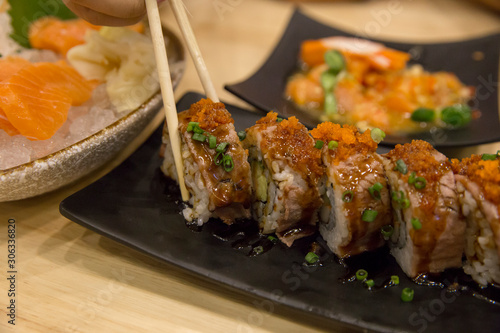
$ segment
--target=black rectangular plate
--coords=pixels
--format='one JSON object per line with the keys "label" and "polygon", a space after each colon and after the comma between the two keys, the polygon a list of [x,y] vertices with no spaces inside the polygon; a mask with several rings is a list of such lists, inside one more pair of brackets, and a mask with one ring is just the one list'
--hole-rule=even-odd
{"label": "black rectangular plate", "polygon": [[[499,306],[483,301],[464,292],[459,296],[443,292],[441,288],[420,286],[408,279],[385,249],[359,257],[352,261],[350,270],[339,263],[335,256],[327,252],[322,257],[322,266],[304,266],[304,257],[308,250],[308,241],[315,240],[322,242],[316,235],[290,248],[277,244],[264,254],[252,257],[248,248],[238,250],[233,247],[239,236],[234,234],[234,228],[226,226],[218,220],[211,220],[197,233],[187,227],[180,213],[180,195],[176,184],[165,178],[159,169],[161,162],[158,152],[161,144],[161,128],[158,128],[138,150],[119,166],[101,179],[62,201],[59,208],[63,215],[89,229],[151,256],[220,283],[269,300],[278,305],[285,305],[305,312],[365,329],[384,332],[415,331],[425,328],[425,332],[472,332],[479,328],[484,332],[497,332],[500,325]],[[357,268],[366,268],[377,284],[394,273],[400,276],[401,282],[399,286],[370,291],[363,287],[362,283],[346,281]],[[253,125],[261,115],[229,105],[225,105],[234,117],[236,129],[241,130]],[[185,110],[203,96],[193,93],[188,93],[178,102],[178,110]],[[410,303],[402,303],[400,296],[403,287],[412,287],[415,291],[415,299]],[[444,283],[450,284],[459,272],[447,273]]]}
{"label": "black rectangular plate", "polygon": [[[400,43],[371,39],[392,48],[410,53],[414,59],[411,63],[420,63],[427,71],[448,71],[456,74],[463,83],[476,88],[476,96],[471,104],[472,108],[481,110],[481,117],[472,121],[464,128],[452,130],[446,129],[437,129],[422,133],[405,136],[387,136],[381,144],[391,146],[400,143],[407,143],[414,139],[420,139],[430,142],[435,148],[474,145],[492,142],[500,140],[500,129],[498,99],[498,83],[500,40],[500,33],[496,34],[457,42],[428,44],[410,43]],[[307,127],[315,127],[319,121],[314,116],[297,108],[283,96],[288,77],[297,70],[298,56],[301,43],[308,39],[316,39],[333,36],[361,37],[321,23],[303,14],[300,10],[295,10],[281,39],[272,53],[263,65],[249,78],[241,82],[224,86],[227,90],[252,105],[264,111],[274,110],[286,117],[296,115]],[[475,52],[483,53],[484,58],[478,62],[472,58]]]}

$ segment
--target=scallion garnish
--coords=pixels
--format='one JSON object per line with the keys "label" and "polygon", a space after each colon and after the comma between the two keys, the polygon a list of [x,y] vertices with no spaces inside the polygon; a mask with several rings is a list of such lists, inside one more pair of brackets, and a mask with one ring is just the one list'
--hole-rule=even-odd
{"label": "scallion garnish", "polygon": [[378,214],[378,211],[370,209],[365,209],[362,214],[362,221],[367,222],[373,222],[376,218]]}
{"label": "scallion garnish", "polygon": [[346,190],[342,195],[342,201],[348,203],[352,201],[353,199],[354,194],[353,191],[349,190]]}
{"label": "scallion garnish", "polygon": [[284,119],[283,118],[277,117],[276,121],[279,122],[280,122]]}
{"label": "scallion garnish", "polygon": [[384,139],[386,135],[385,132],[378,128],[375,128],[371,130],[371,137],[376,143],[380,143]]}
{"label": "scallion garnish", "polygon": [[194,126],[193,128],[193,132],[199,134],[204,134],[205,131],[198,126]]}
{"label": "scallion garnish", "polygon": [[398,159],[396,162],[396,170],[403,174],[407,174],[408,171],[407,166],[403,160],[402,159]]}
{"label": "scallion garnish", "polygon": [[414,296],[414,290],[410,288],[404,288],[402,291],[401,296],[401,300],[405,302],[410,302],[413,300]]}
{"label": "scallion garnish", "polygon": [[252,250],[254,254],[259,255],[257,254],[262,254],[264,252],[264,248],[261,246],[257,246],[252,249]]}
{"label": "scallion garnish", "polygon": [[222,162],[223,167],[227,173],[233,170],[234,168],[234,162],[231,156],[229,155],[224,155]]}
{"label": "scallion garnish", "polygon": [[199,127],[199,122],[189,122],[186,130],[188,132],[192,132],[194,128],[195,127]]}
{"label": "scallion garnish", "polygon": [[441,118],[443,122],[454,127],[460,127],[465,125],[471,121],[472,117],[472,111],[467,105],[463,104],[459,104],[444,108],[441,112]]}
{"label": "scallion garnish", "polygon": [[419,108],[414,111],[413,112],[411,116],[411,120],[419,122],[431,122],[434,120],[435,116],[435,112],[433,109],[425,108]]}
{"label": "scallion garnish", "polygon": [[336,74],[335,74],[328,70],[322,72],[320,78],[321,85],[325,92],[332,92],[337,82]]}
{"label": "scallion garnish", "polygon": [[392,199],[394,201],[399,205],[399,208],[405,209],[409,207],[410,206],[410,202],[406,197],[405,199],[405,195],[403,191],[400,191],[398,192],[395,191],[391,193]]}
{"label": "scallion garnish", "polygon": [[239,131],[237,134],[240,140],[241,141],[245,140],[246,136],[246,131],[242,130],[243,131]]}
{"label": "scallion garnish", "polygon": [[271,235],[270,235],[266,238],[273,243],[277,243],[278,239],[275,237]]}
{"label": "scallion garnish", "polygon": [[367,271],[363,269],[360,269],[356,271],[355,275],[357,280],[361,281],[366,279],[368,277],[368,273]]}
{"label": "scallion garnish", "polygon": [[226,149],[229,143],[225,142],[224,142],[217,145],[216,150],[216,152],[224,152]]}
{"label": "scallion garnish", "polygon": [[415,180],[415,181],[414,185],[416,189],[422,189],[426,187],[426,179],[423,177],[417,177]]}
{"label": "scallion garnish", "polygon": [[420,230],[422,227],[421,221],[417,218],[413,218],[412,217],[411,222],[413,229],[418,230]]}
{"label": "scallion garnish", "polygon": [[383,186],[379,181],[372,186],[368,188],[369,192],[374,199],[376,200],[380,200],[381,198],[380,190],[384,189],[383,188]]}
{"label": "scallion garnish", "polygon": [[486,161],[487,160],[495,160],[497,158],[498,154],[482,154],[482,155],[481,159]]}
{"label": "scallion garnish", "polygon": [[338,113],[337,112],[337,103],[336,98],[333,92],[327,92],[326,94],[325,92],[324,104],[324,108],[325,114],[329,115]]}
{"label": "scallion garnish", "polygon": [[319,257],[316,253],[312,252],[308,252],[306,256],[305,257],[306,262],[310,264],[313,264],[319,261]]}
{"label": "scallion garnish", "polygon": [[386,225],[381,228],[381,233],[384,239],[385,240],[389,240],[392,235],[393,235],[394,231],[394,229],[392,225]]}
{"label": "scallion garnish", "polygon": [[412,172],[409,177],[408,180],[408,184],[412,185],[413,184],[415,183],[416,179],[416,173],[414,172]]}
{"label": "scallion garnish", "polygon": [[218,152],[215,157],[214,159],[214,163],[217,165],[220,165],[222,163],[224,156],[225,156],[223,152]]}
{"label": "scallion garnish", "polygon": [[314,147],[318,149],[321,149],[323,147],[324,143],[323,141],[319,140],[317,140]]}
{"label": "scallion garnish", "polygon": [[206,141],[207,137],[204,135],[200,133],[197,133],[195,132],[192,137],[192,139],[197,141],[204,142]]}
{"label": "scallion garnish", "polygon": [[392,275],[391,278],[391,283],[394,285],[399,285],[399,276],[395,275]]}
{"label": "scallion garnish", "polygon": [[211,135],[210,135],[208,140],[209,142],[209,148],[211,149],[215,149],[217,144],[217,138],[215,136]]}
{"label": "scallion garnish", "polygon": [[370,288],[374,286],[375,284],[373,279],[369,279],[364,282],[367,287],[371,287]]}
{"label": "scallion garnish", "polygon": [[329,69],[332,73],[332,74],[336,75],[346,67],[344,58],[342,54],[337,50],[330,50],[325,53],[324,56],[325,63],[328,65]]}
{"label": "scallion garnish", "polygon": [[334,140],[330,141],[328,144],[328,148],[332,150],[338,147],[338,142]]}

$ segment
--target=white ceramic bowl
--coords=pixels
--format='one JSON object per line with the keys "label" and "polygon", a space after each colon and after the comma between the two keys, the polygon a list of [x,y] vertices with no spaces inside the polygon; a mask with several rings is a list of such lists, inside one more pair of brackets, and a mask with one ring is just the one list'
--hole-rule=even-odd
{"label": "white ceramic bowl", "polygon": [[[73,182],[94,171],[108,162],[120,151],[126,147],[153,119],[162,107],[162,93],[158,92],[140,107],[117,121],[96,133],[72,145],[47,156],[19,166],[0,171],[0,202],[17,200],[35,196],[54,190]],[[164,29],[165,36],[171,71],[173,86],[177,86],[184,72],[185,65],[184,50],[178,38],[171,32]]]}

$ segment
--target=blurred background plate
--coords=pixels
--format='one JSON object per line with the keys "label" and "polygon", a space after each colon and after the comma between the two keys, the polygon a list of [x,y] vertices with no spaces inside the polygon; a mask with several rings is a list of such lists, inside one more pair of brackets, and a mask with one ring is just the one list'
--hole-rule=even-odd
{"label": "blurred background plate", "polygon": [[[473,108],[481,110],[481,116],[464,128],[452,130],[445,129],[404,136],[387,136],[381,144],[391,146],[400,143],[410,142],[414,139],[421,139],[429,142],[437,148],[476,145],[500,140],[500,129],[498,103],[498,84],[500,33],[458,42],[426,44],[414,43],[401,43],[371,39],[392,48],[411,53],[414,59],[409,64],[419,63],[428,71],[447,71],[455,73],[464,84],[475,87],[477,94],[472,103]],[[296,116],[308,127],[314,127],[320,122],[315,116],[298,108],[284,97],[285,88],[288,77],[297,70],[298,56],[301,43],[305,40],[336,36],[360,37],[333,27],[322,24],[296,10],[291,18],[281,39],[268,59],[251,77],[242,82],[226,85],[227,90],[250,104],[264,111],[274,110],[285,117]]]}
{"label": "blurred background plate", "polygon": [[[96,133],[70,146],[44,157],[19,166],[4,170],[0,170],[0,202],[17,200],[35,196],[54,190],[71,183],[91,173],[113,159],[115,155],[129,145],[155,117],[162,109],[162,98],[159,91],[139,108]],[[185,68],[185,60],[184,49],[178,37],[169,30],[164,29],[164,33],[171,70],[173,86],[177,86],[181,79]]]}

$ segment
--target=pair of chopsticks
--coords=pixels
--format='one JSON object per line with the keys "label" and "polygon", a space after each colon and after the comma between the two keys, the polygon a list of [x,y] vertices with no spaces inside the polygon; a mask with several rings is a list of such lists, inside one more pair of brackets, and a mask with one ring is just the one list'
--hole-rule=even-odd
{"label": "pair of chopsticks", "polygon": [[[185,185],[184,178],[180,136],[178,129],[178,119],[175,100],[166,50],[157,0],[145,0],[154,49],[163,101],[170,141],[172,147],[177,174],[183,201],[189,201],[189,193]],[[171,6],[183,36],[196,68],[199,77],[208,98],[215,102],[219,101],[203,59],[187,16],[184,5],[181,0],[169,0]]]}

